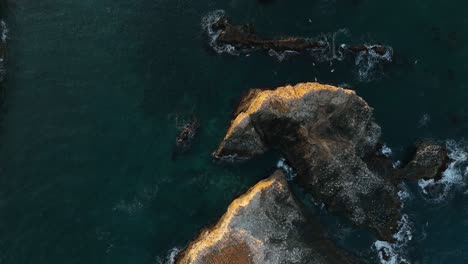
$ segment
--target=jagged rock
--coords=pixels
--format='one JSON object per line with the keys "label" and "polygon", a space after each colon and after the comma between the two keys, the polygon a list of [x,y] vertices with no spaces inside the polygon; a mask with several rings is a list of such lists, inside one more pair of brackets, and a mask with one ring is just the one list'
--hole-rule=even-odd
{"label": "jagged rock", "polygon": [[308,224],[300,207],[292,196],[282,171],[278,170],[270,177],[258,183],[243,195],[232,202],[226,212],[215,226],[202,232],[176,259],[177,264],[241,264],[256,263],[260,264],[267,263],[275,264],[300,263],[320,264],[331,263],[352,263],[351,259],[336,248],[330,241],[325,239],[318,228],[312,233],[305,230]]}
{"label": "jagged rock", "polygon": [[382,62],[392,62],[393,51],[391,47],[380,45],[357,45],[335,44],[334,39],[330,41],[322,38],[289,37],[279,38],[274,38],[270,39],[261,37],[256,34],[254,26],[250,24],[240,25],[232,24],[229,18],[223,15],[208,24],[206,30],[215,43],[211,43],[217,46],[224,46],[228,45],[234,48],[239,52],[248,52],[255,50],[282,52],[286,51],[291,52],[302,53],[307,52],[311,54],[315,54],[315,57],[320,57],[327,54],[331,54],[333,58],[337,57],[341,58],[348,53],[356,55],[368,54],[377,59],[382,57]]}
{"label": "jagged rock", "polygon": [[400,219],[400,202],[397,195],[397,190],[390,177],[385,177],[373,169],[377,166],[368,167],[365,160],[375,152],[380,135],[380,128],[373,120],[373,109],[368,106],[366,102],[352,91],[316,83],[304,83],[297,85],[262,91],[257,89],[252,90],[241,103],[234,119],[224,139],[213,155],[217,158],[236,158],[247,159],[263,153],[268,149],[278,149],[296,170],[298,182],[319,201],[324,203],[330,211],[342,213],[356,225],[367,226],[374,230],[380,239],[392,241]]}
{"label": "jagged rock", "polygon": [[416,150],[413,155],[408,164],[396,174],[398,178],[410,180],[418,180],[420,179],[429,180],[431,179],[438,180],[442,177],[442,173],[446,170],[449,162],[448,152],[446,146],[442,145],[429,141],[424,141],[416,144]]}

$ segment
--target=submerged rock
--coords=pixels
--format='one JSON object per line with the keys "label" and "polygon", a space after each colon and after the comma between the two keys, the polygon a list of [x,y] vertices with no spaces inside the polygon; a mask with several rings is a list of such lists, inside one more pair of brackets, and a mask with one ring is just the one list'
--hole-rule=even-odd
{"label": "submerged rock", "polygon": [[369,107],[365,101],[350,90],[314,83],[303,83],[295,86],[280,87],[274,90],[251,90],[241,103],[224,139],[213,155],[217,158],[224,159],[225,157],[247,159],[263,153],[268,149],[279,150],[297,172],[297,181],[319,201],[324,203],[330,211],[338,212],[345,215],[356,225],[369,227],[377,233],[380,239],[391,241],[395,239],[391,236],[396,232],[400,218],[398,191],[391,178],[381,174],[379,170],[374,170],[377,166],[367,166],[366,161],[376,150],[381,132],[380,128],[373,120],[373,109]]}
{"label": "submerged rock", "polygon": [[325,239],[319,229],[315,228],[315,233],[306,231],[308,223],[300,207],[291,194],[283,173],[279,169],[270,177],[259,182],[243,195],[232,202],[226,212],[215,226],[203,231],[176,259],[177,264],[221,264],[225,263],[240,264],[256,263],[260,264],[267,263],[277,264],[298,263],[322,264],[329,263],[352,263],[351,259],[337,249],[330,241]]}
{"label": "submerged rock", "polygon": [[187,151],[191,148],[200,127],[200,123],[196,117],[192,117],[190,121],[186,122],[180,129],[177,138],[176,136],[175,148],[172,157],[174,158],[179,154],[183,153]]}

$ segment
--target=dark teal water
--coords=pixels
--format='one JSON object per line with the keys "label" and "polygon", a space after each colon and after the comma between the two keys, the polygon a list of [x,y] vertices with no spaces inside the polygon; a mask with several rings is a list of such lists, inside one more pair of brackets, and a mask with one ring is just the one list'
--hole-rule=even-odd
{"label": "dark teal water", "polygon": [[[214,1],[162,0],[125,1],[121,0],[46,0],[36,1],[18,0],[11,4],[6,19],[10,28],[8,79],[6,84],[0,136],[0,263],[159,263],[173,247],[181,248],[205,225],[213,223],[224,211],[230,201],[273,170],[277,156],[273,155],[238,166],[224,166],[213,163],[210,155],[222,138],[241,93],[251,87],[270,87],[312,80],[338,85],[347,83],[375,108],[376,118],[383,128],[385,141],[399,155],[402,149],[418,138],[453,139],[459,141],[466,137],[468,122],[467,58],[468,22],[465,18],[468,4],[463,1],[375,1],[365,0],[347,1],[333,0],[287,1],[277,0],[265,6],[251,0]],[[258,31],[272,36],[285,35],[314,36],[344,28],[350,31],[354,42],[384,43],[394,48],[397,60],[378,79],[368,82],[359,82],[353,61],[312,65],[310,58],[294,58],[281,62],[260,53],[247,57],[217,56],[208,48],[200,24],[202,17],[215,9],[223,9],[239,23],[255,22]],[[409,186],[411,197],[405,208],[414,226],[413,239],[405,250],[412,263],[467,263],[468,206],[463,184],[459,183],[441,203],[425,200],[415,183]],[[194,113],[200,117],[202,128],[192,151],[173,160],[171,154],[176,133],[176,120],[190,117]],[[372,240],[362,242],[355,234],[344,231],[344,244],[373,263]],[[425,114],[431,120],[423,127],[419,122]]]}

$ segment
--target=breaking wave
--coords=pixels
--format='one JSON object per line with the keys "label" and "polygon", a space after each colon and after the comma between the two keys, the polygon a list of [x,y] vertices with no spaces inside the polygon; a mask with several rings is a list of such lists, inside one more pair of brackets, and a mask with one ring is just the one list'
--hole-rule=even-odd
{"label": "breaking wave", "polygon": [[277,168],[282,169],[285,174],[288,181],[290,181],[294,179],[297,175],[296,171],[290,166],[284,158],[281,158],[277,163]]}
{"label": "breaking wave", "polygon": [[236,56],[240,55],[240,52],[236,50],[234,46],[228,44],[224,45],[220,45],[217,40],[222,31],[220,30],[214,30],[213,25],[217,23],[221,18],[225,16],[225,10],[216,10],[205,15],[202,19],[201,25],[203,30],[205,31],[209,39],[209,43],[215,52],[219,54],[225,53]]}
{"label": "breaking wave", "polygon": [[447,140],[446,145],[450,162],[447,168],[443,173],[442,177],[439,181],[429,180],[419,180],[418,184],[424,196],[430,200],[439,202],[445,199],[452,189],[456,188],[465,187],[468,174],[468,158],[467,147],[464,142],[457,142],[453,140]]}
{"label": "breaking wave", "polygon": [[[374,242],[373,246],[376,251],[381,264],[410,264],[411,262],[406,258],[408,245],[413,237],[412,230],[413,230],[411,221],[409,219],[408,215],[403,214],[401,219],[398,223],[398,232],[393,235],[393,238],[395,238],[396,242],[392,243],[386,241],[382,241],[378,240]],[[406,201],[412,198],[410,192],[405,184],[399,184],[400,191],[398,193],[399,198],[401,202],[401,206],[403,209],[405,201]],[[390,156],[391,154],[391,148],[390,150]],[[385,144],[383,149],[386,147]]]}
{"label": "breaking wave", "polygon": [[380,263],[385,264],[408,264],[411,262],[405,257],[406,253],[407,244],[413,239],[412,232],[412,224],[410,221],[408,215],[404,214],[399,222],[399,231],[393,235],[397,242],[391,243],[384,241],[379,241],[374,242],[374,249],[378,252],[378,256]]}
{"label": "breaking wave", "polygon": [[176,256],[181,252],[181,249],[175,247],[171,249],[170,249],[165,257],[161,258],[162,257],[157,257],[155,263],[158,264],[174,264]]}
{"label": "breaking wave", "polygon": [[387,47],[386,52],[382,55],[375,52],[372,45],[365,45],[368,49],[368,51],[362,51],[358,53],[355,59],[355,64],[358,69],[358,79],[361,81],[370,81],[376,78],[379,68],[380,70],[380,65],[387,63],[391,63],[393,56],[393,50],[391,47]]}
{"label": "breaking wave", "polygon": [[7,43],[6,42],[8,38],[8,34],[9,32],[6,22],[4,20],[0,20],[0,25],[1,39],[3,43]]}

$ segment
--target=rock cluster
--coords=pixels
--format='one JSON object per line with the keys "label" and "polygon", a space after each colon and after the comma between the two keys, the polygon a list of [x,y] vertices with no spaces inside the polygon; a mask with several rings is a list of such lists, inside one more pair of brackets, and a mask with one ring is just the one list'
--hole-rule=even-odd
{"label": "rock cluster", "polygon": [[[381,128],[374,121],[372,108],[353,91],[317,83],[302,83],[294,86],[279,87],[273,90],[251,89],[240,102],[226,135],[213,155],[217,159],[230,161],[247,160],[271,150],[280,152],[294,169],[297,182],[319,202],[324,203],[330,212],[343,215],[356,225],[371,228],[380,240],[394,242],[402,216],[400,211],[401,207],[397,186],[402,180],[439,179],[447,166],[448,160],[447,151],[445,147],[429,141],[419,143],[410,160],[401,168],[395,168],[390,157],[383,152],[380,142]],[[245,194],[232,202],[225,214],[214,227],[204,231],[176,258],[178,263],[354,263],[353,259],[335,247],[329,240],[325,239],[320,225],[305,215],[289,190],[283,171],[277,171],[269,178],[258,183]]]}
{"label": "rock cluster", "polygon": [[429,145],[418,151],[414,159],[400,171],[392,168],[390,159],[378,153],[381,129],[374,121],[372,108],[353,91],[316,83],[304,83],[293,86],[280,87],[274,90],[265,90],[253,89],[241,102],[225,137],[214,154],[216,158],[229,160],[248,159],[261,154],[270,149],[280,151],[297,172],[297,182],[316,199],[326,205],[329,211],[343,214],[356,225],[370,227],[381,240],[392,241],[401,217],[400,210],[401,206],[396,185],[398,179],[416,178],[412,174],[425,173],[425,177],[439,177],[443,165],[438,163],[434,165],[435,159],[443,160],[444,152],[439,150],[436,155]]}

